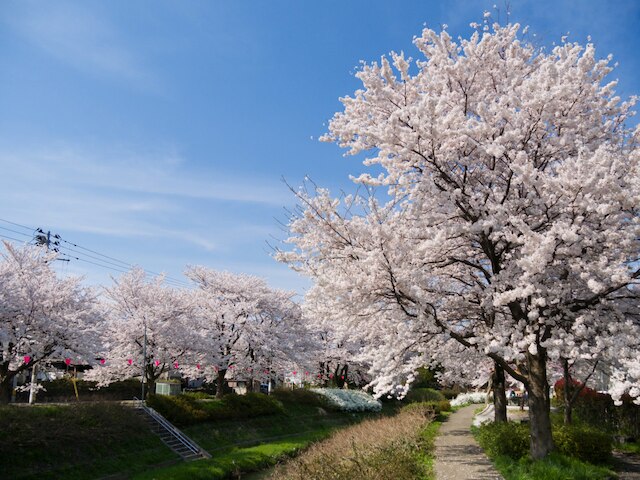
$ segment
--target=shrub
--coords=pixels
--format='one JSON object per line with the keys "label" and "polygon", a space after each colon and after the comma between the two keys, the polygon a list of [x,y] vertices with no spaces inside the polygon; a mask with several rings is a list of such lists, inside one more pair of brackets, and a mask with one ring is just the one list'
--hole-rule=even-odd
{"label": "shrub", "polygon": [[460,407],[472,404],[476,404],[485,403],[487,397],[484,392],[470,392],[468,393],[462,393],[460,394],[450,402],[452,407]]}
{"label": "shrub", "polygon": [[301,404],[325,408],[329,406],[328,400],[323,396],[309,389],[277,389],[272,392],[271,396],[283,403],[288,404]]}
{"label": "shrub", "polygon": [[414,402],[437,401],[442,401],[446,399],[442,393],[434,389],[428,388],[417,388],[409,391],[404,400],[407,402]]}
{"label": "shrub", "polygon": [[282,404],[276,399],[257,393],[249,393],[245,395],[229,394],[220,399],[200,399],[191,394],[183,394],[175,396],[151,395],[147,401],[148,405],[156,410],[171,422],[182,426],[209,421],[239,418],[246,418],[283,413],[284,411]]}
{"label": "shrub", "polygon": [[479,443],[489,457],[494,458],[504,455],[514,459],[518,459],[525,456],[529,453],[530,435],[528,425],[511,422],[485,423],[477,429],[477,438]]}
{"label": "shrub", "polygon": [[568,456],[592,463],[602,463],[610,460],[612,449],[612,437],[607,433],[585,425],[562,425],[554,427],[553,434],[553,439],[556,447],[559,452]]}
{"label": "shrub", "polygon": [[401,409],[404,411],[409,411],[424,412],[424,415],[431,417],[439,415],[443,412],[451,411],[451,407],[450,403],[446,400],[442,400],[440,401],[418,402],[408,404]]}
{"label": "shrub", "polygon": [[381,402],[365,392],[360,390],[326,389],[313,389],[312,391],[325,397],[332,406],[342,411],[354,412],[365,411],[374,411],[379,412],[382,407]]}
{"label": "shrub", "polygon": [[[600,463],[605,462],[611,457],[612,441],[611,436],[605,433],[584,425],[553,425],[553,439],[558,453],[592,463]],[[493,458],[504,455],[516,460],[525,456],[529,453],[529,425],[510,422],[505,423],[491,423],[485,424],[478,428],[477,439],[488,455]]]}
{"label": "shrub", "polygon": [[157,411],[172,423],[183,426],[201,422],[208,420],[208,413],[201,408],[194,398],[182,395],[173,396],[157,395],[149,395],[147,401],[147,405]]}

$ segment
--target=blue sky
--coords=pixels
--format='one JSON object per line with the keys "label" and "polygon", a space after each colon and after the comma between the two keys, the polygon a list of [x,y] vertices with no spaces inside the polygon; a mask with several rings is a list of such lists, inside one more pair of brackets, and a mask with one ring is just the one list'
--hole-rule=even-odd
{"label": "blue sky", "polygon": [[[452,0],[445,1],[311,0],[113,1],[79,1],[71,2],[3,2],[0,13],[0,218],[27,226],[48,229],[81,246],[178,279],[186,264],[202,264],[215,268],[264,276],[274,286],[302,291],[309,283],[270,258],[266,240],[286,237],[278,223],[286,218],[284,207],[293,207],[294,201],[281,177],[297,187],[306,175],[330,189],[349,188],[348,175],[363,171],[359,159],[344,158],[339,148],[316,140],[325,132],[325,124],[340,107],[338,97],[350,94],[359,86],[353,74],[360,60],[372,61],[392,50],[418,55],[411,42],[426,24],[434,29],[445,23],[452,35],[470,36],[469,22],[480,21],[485,9],[504,20],[504,2]],[[512,0],[510,20],[529,25],[537,43],[548,45],[570,31],[569,39],[583,43],[590,34],[601,57],[611,53],[620,64],[612,76],[620,80],[618,91],[623,97],[640,93],[640,1]],[[63,272],[85,275],[88,283],[107,283],[115,271],[74,260],[60,266]],[[27,239],[28,230],[0,221],[0,235]]]}

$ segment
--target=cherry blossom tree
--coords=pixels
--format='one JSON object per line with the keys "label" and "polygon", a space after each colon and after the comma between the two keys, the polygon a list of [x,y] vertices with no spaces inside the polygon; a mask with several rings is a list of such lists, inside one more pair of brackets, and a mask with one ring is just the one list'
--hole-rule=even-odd
{"label": "cherry blossom tree", "polygon": [[222,396],[225,377],[251,376],[246,372],[272,372],[292,359],[298,343],[305,338],[299,324],[300,314],[299,306],[292,301],[294,293],[270,288],[264,280],[254,276],[217,271],[201,266],[192,266],[187,269],[186,274],[198,287],[194,294],[196,313],[200,327],[200,333],[204,340],[204,346],[201,350],[201,363],[212,366],[217,384],[217,396]]}
{"label": "cherry blossom tree", "polygon": [[101,386],[119,380],[144,375],[148,393],[155,392],[155,383],[161,375],[170,372],[179,372],[182,364],[196,364],[201,341],[195,321],[192,295],[190,291],[177,289],[164,285],[163,277],[148,278],[142,269],[136,268],[114,280],[114,285],[105,289],[103,307],[106,319],[104,347],[101,353],[103,360],[91,371],[86,373],[86,378],[98,381]]}
{"label": "cherry blossom tree", "polygon": [[0,262],[0,402],[10,402],[12,380],[17,374],[37,365],[45,365],[53,360],[70,359],[75,363],[92,364],[96,358],[92,355],[96,349],[99,320],[95,296],[91,290],[81,286],[81,279],[76,277],[59,278],[50,264],[55,261],[55,254],[46,252],[43,248],[30,246],[18,247],[4,241],[4,250]]}
{"label": "cherry blossom tree", "polygon": [[[364,64],[357,75],[364,85],[353,97],[341,98],[345,110],[336,114],[324,139],[338,143],[351,154],[372,153],[365,163],[377,173],[360,175],[355,181],[368,188],[386,188],[390,201],[379,204],[374,195],[368,199],[333,199],[325,190],[312,197],[299,193],[303,210],[290,221],[292,250],[278,256],[314,278],[323,294],[336,300],[336,318],[370,337],[370,356],[413,361],[407,346],[417,346],[437,335],[444,335],[492,360],[494,365],[525,385],[529,399],[532,457],[541,459],[553,449],[547,364],[550,359],[587,357],[613,346],[630,360],[637,351],[638,321],[618,305],[631,301],[637,311],[640,243],[640,162],[637,136],[625,126],[635,100],[624,102],[614,94],[616,82],[606,82],[610,59],[597,60],[594,46],[563,42],[548,52],[530,45],[519,36],[520,26],[486,25],[467,39],[453,40],[447,32],[426,29],[414,42],[424,59],[414,63],[402,54],[393,53],[378,63]],[[625,390],[635,392],[633,380],[627,378]]]}

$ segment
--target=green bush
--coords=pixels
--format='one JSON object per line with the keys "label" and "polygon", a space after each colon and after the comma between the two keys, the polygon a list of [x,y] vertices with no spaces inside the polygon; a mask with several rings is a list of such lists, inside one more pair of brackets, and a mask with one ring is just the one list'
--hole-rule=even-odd
{"label": "green bush", "polygon": [[585,425],[573,425],[567,426],[563,425],[554,427],[553,434],[554,443],[558,451],[562,454],[592,463],[602,463],[610,460],[612,449],[612,437],[607,433]]}
{"label": "green bush", "polygon": [[511,422],[493,422],[483,425],[478,429],[477,440],[489,457],[494,458],[500,456],[507,456],[513,459],[518,459],[525,456],[529,453],[529,430],[528,425]]}
{"label": "green bush", "polygon": [[[555,446],[558,452],[564,455],[592,463],[600,463],[605,462],[611,457],[612,443],[612,437],[606,433],[584,425],[554,425],[552,434]],[[479,427],[477,436],[478,441],[488,455],[493,458],[504,455],[514,459],[522,458],[529,453],[530,434],[528,425],[511,422],[505,423],[490,423]]]}
{"label": "green bush", "polygon": [[401,409],[404,411],[416,411],[420,413],[423,413],[425,417],[430,418],[439,415],[443,412],[451,411],[451,407],[450,403],[446,399],[441,401],[417,402],[408,404]]}
{"label": "green bush", "polygon": [[467,390],[464,390],[459,387],[457,386],[453,388],[448,388],[439,390],[439,392],[446,398],[444,399],[450,400],[455,398],[460,394]]}
{"label": "green bush", "polygon": [[183,394],[175,396],[152,395],[147,399],[147,404],[156,410],[171,422],[181,426],[210,421],[253,417],[276,414],[284,411],[282,404],[276,399],[257,393],[249,393],[245,395],[229,394],[220,399],[200,399],[192,394]]}
{"label": "green bush", "polygon": [[324,396],[322,396],[308,389],[298,389],[275,389],[270,396],[285,404],[301,404],[325,408],[329,408],[329,403]]}
{"label": "green bush", "polygon": [[409,403],[414,402],[437,401],[442,401],[446,400],[445,396],[439,391],[434,389],[428,388],[417,388],[409,391],[404,400]]}
{"label": "green bush", "polygon": [[202,409],[196,399],[189,396],[181,395],[174,396],[158,395],[149,395],[146,404],[157,411],[172,423],[183,426],[206,421],[209,419],[208,413]]}

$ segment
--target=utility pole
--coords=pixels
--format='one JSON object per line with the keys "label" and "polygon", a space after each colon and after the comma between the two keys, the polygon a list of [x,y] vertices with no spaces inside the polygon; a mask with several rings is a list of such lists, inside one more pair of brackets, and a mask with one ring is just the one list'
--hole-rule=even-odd
{"label": "utility pole", "polygon": [[[50,231],[44,232],[40,227],[36,231],[37,233],[34,238],[37,245],[46,246],[48,251],[52,251],[59,252],[58,247],[60,243],[59,241],[61,237],[57,234],[53,235],[54,241],[51,240],[52,236]],[[37,364],[34,360],[31,373],[31,380],[29,396],[29,404],[35,403],[36,397],[37,366]],[[66,259],[59,259],[63,261],[69,261]]]}

